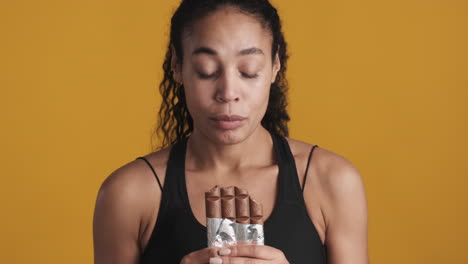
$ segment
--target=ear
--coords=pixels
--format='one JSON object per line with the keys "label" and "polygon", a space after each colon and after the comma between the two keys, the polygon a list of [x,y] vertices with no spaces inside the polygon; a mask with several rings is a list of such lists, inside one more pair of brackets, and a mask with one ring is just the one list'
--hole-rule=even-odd
{"label": "ear", "polygon": [[281,65],[278,52],[277,52],[275,56],[275,58],[273,62],[273,72],[272,76],[271,83],[274,83],[276,79],[278,73],[281,67]]}
{"label": "ear", "polygon": [[171,69],[173,73],[173,77],[175,80],[177,82],[181,84],[182,84],[182,76],[180,66],[178,63],[178,58],[176,52],[176,51],[173,45],[171,45]]}

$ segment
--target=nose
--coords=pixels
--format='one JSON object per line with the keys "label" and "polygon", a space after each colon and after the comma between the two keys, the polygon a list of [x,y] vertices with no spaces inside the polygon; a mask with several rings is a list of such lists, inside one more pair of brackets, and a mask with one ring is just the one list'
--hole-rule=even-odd
{"label": "nose", "polygon": [[216,93],[215,97],[216,101],[223,103],[232,102],[238,102],[239,100],[239,84],[237,81],[235,74],[228,71],[224,71],[218,80],[217,85]]}

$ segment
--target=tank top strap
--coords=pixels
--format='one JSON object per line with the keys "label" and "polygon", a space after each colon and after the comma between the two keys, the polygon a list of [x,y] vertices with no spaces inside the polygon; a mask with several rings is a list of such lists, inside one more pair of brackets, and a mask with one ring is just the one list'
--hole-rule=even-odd
{"label": "tank top strap", "polygon": [[181,208],[184,206],[183,201],[183,186],[182,186],[185,170],[185,155],[186,139],[183,139],[175,143],[174,143],[170,151],[169,157],[167,162],[166,175],[163,190],[163,195],[162,199],[165,205],[172,207]]}
{"label": "tank top strap", "polygon": [[302,205],[305,205],[298,177],[295,160],[288,143],[286,138],[276,133],[270,132],[272,136],[273,142],[277,156],[277,160],[280,171],[278,181],[279,181],[278,196],[278,200],[288,202],[298,203]]}

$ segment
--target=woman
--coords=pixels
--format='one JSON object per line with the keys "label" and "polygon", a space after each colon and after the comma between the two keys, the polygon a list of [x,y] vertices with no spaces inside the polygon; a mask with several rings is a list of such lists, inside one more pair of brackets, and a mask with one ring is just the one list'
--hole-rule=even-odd
{"label": "woman", "polygon": [[[172,18],[170,40],[164,65],[165,77],[161,84],[163,103],[160,110],[160,128],[164,136],[163,146],[160,150],[138,158],[113,172],[103,183],[97,197],[94,220],[94,241],[95,263],[187,263],[254,263],[258,264],[289,263],[368,263],[367,242],[367,213],[364,186],[358,171],[347,159],[315,145],[288,138],[285,77],[287,54],[280,21],[275,8],[266,0],[183,0]],[[246,245],[223,248],[207,248],[204,194],[215,186],[235,186],[249,190],[250,195],[263,204],[264,214],[265,245]]]}

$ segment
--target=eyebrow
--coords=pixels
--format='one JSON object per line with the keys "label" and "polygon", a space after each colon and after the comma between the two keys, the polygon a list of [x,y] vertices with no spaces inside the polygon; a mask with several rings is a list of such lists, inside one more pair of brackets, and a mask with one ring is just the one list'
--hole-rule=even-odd
{"label": "eyebrow", "polygon": [[[206,47],[199,47],[192,52],[192,56],[200,54],[215,55],[217,55],[217,52],[214,50],[210,48]],[[240,51],[238,54],[239,55],[249,55],[253,54],[264,55],[264,52],[260,49],[255,47],[251,47]]]}

